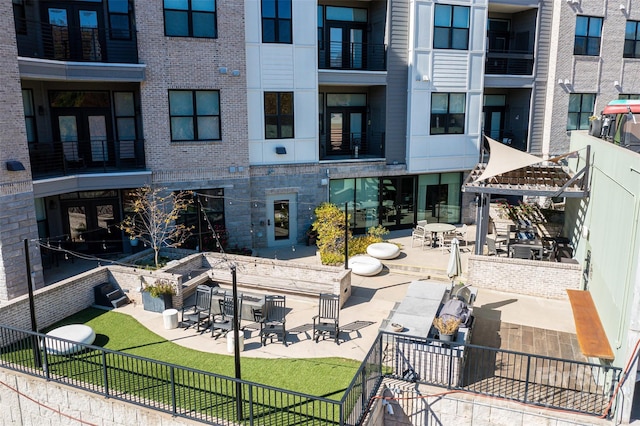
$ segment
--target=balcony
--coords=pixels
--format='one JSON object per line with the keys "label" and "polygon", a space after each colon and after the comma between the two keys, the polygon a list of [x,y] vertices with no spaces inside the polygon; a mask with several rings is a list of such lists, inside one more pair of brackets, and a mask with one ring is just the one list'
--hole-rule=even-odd
{"label": "balcony", "polygon": [[384,153],[385,133],[380,132],[360,133],[348,133],[332,132],[328,138],[326,134],[320,134],[320,160],[372,159],[384,157]]}
{"label": "balcony", "polygon": [[350,70],[369,71],[386,71],[386,45],[382,44],[353,43],[341,42],[326,42],[319,45],[319,57],[318,63],[320,69]]}
{"label": "balcony", "polygon": [[130,171],[139,171],[145,169],[144,147],[144,140],[129,140],[125,141],[113,140],[89,140],[83,141],[51,142],[30,144],[29,149],[31,167],[33,180],[81,174],[88,174]]}
{"label": "balcony", "polygon": [[47,22],[30,20],[22,20],[17,26],[24,29],[17,35],[18,54],[23,57],[47,59],[62,61],[115,63],[138,63],[137,44],[134,30],[126,33],[102,26],[96,28],[67,25],[53,25]]}
{"label": "balcony", "polygon": [[532,53],[523,51],[487,51],[485,70],[485,74],[512,75],[532,75],[534,59]]}

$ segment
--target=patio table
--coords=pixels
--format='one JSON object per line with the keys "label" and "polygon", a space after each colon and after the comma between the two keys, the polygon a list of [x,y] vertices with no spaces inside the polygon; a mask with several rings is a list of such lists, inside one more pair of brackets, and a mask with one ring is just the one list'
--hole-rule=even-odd
{"label": "patio table", "polygon": [[451,232],[455,230],[456,226],[452,224],[444,223],[428,223],[423,225],[423,229],[427,232],[432,232],[432,247],[436,248],[437,244],[437,233]]}

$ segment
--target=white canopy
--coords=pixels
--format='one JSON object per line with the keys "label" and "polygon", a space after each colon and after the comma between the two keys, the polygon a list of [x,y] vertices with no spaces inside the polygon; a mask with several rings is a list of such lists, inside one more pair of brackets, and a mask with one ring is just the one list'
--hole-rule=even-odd
{"label": "white canopy", "polygon": [[482,173],[473,183],[483,180],[514,170],[529,166],[544,161],[543,159],[528,153],[512,148],[493,139],[485,136],[489,143],[490,153],[488,164]]}

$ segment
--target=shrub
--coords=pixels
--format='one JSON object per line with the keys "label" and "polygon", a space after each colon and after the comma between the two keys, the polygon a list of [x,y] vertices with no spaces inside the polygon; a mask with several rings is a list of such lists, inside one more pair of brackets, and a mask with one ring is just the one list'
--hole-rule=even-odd
{"label": "shrub", "polygon": [[148,291],[152,297],[159,297],[166,294],[174,296],[176,293],[174,286],[170,282],[165,280],[159,279],[154,282],[154,284],[145,287],[145,291]]}
{"label": "shrub", "polygon": [[458,329],[461,323],[461,319],[457,318],[449,317],[448,318],[436,317],[433,322],[434,327],[438,330],[440,334],[454,334]]}

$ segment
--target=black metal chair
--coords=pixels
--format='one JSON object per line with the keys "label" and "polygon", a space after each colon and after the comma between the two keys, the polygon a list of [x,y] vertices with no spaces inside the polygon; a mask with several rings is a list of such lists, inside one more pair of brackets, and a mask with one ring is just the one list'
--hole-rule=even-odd
{"label": "black metal chair", "polygon": [[[213,320],[211,325],[212,333],[212,337],[216,336],[216,339],[222,335],[226,335],[230,331],[234,329],[234,300],[233,295],[225,293],[224,297],[219,300],[220,313],[213,316]],[[240,314],[242,311],[242,299],[240,296],[237,301],[237,306],[238,312],[237,319],[238,323],[236,325],[240,331]]]}
{"label": "black metal chair", "polygon": [[198,332],[204,322],[205,324],[203,331],[209,326],[211,315],[212,291],[211,287],[205,285],[201,285],[196,288],[195,299],[195,303],[190,305],[183,306],[180,326],[187,329],[195,325]]}
{"label": "black metal chair", "polygon": [[275,335],[277,339],[281,339],[284,345],[287,346],[286,337],[285,317],[286,315],[286,297],[277,295],[265,296],[265,305],[261,322],[260,334],[262,346],[265,346],[268,337],[272,342]]}
{"label": "black metal chair", "polygon": [[339,344],[339,313],[340,309],[339,304],[339,295],[321,293],[319,297],[318,313],[319,314],[313,317],[313,337],[317,343],[320,337],[333,336],[336,344]]}

